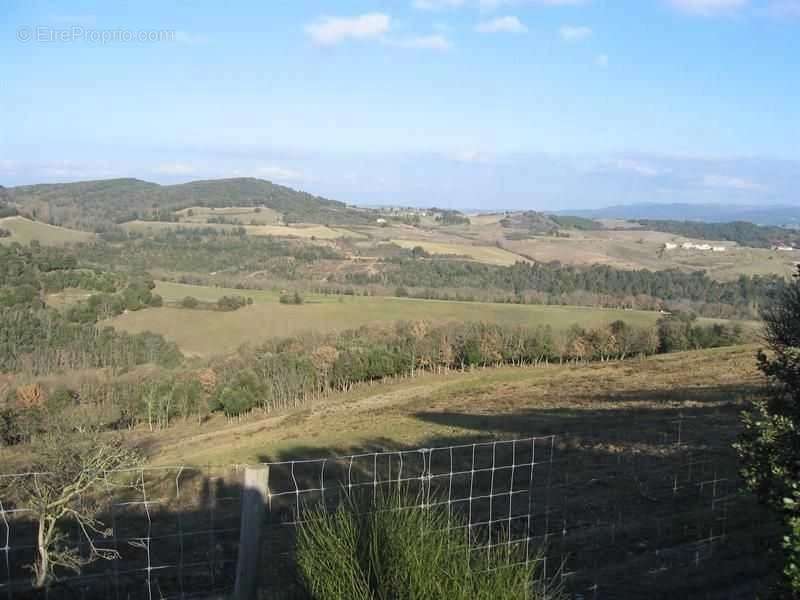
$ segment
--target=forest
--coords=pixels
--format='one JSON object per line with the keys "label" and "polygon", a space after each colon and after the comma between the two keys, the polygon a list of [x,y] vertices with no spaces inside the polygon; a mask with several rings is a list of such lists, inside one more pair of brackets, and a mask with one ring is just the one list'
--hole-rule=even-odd
{"label": "forest", "polygon": [[175,211],[194,206],[266,206],[282,214],[285,222],[311,222],[327,224],[366,224],[374,221],[373,211],[365,209],[353,209],[341,202],[330,200],[258,179],[248,178],[196,181],[184,184],[165,186],[131,178],[59,184],[46,184],[5,188],[7,202],[16,204],[20,211],[52,224],[101,233],[113,229],[116,224],[137,219],[150,219],[155,214],[169,214]]}
{"label": "forest", "polygon": [[487,265],[464,261],[440,260],[434,261],[395,258],[385,260],[390,265],[379,274],[347,273],[343,281],[353,284],[378,284],[415,289],[414,295],[406,291],[406,295],[440,298],[446,289],[504,290],[523,300],[527,294],[536,293],[528,301],[546,304],[568,303],[565,298],[574,299],[582,294],[588,301],[593,296],[597,305],[653,308],[664,303],[690,302],[698,313],[707,316],[740,315],[748,318],[757,315],[759,306],[783,288],[786,280],[777,276],[742,276],[735,282],[718,282],[699,271],[688,273],[676,270],[657,271],[616,269],[606,265],[595,265],[588,267],[565,265],[558,263],[520,263],[507,267]]}
{"label": "forest", "polygon": [[[159,306],[163,300],[152,292],[155,283],[145,275],[124,275],[120,273],[79,268],[76,257],[57,249],[33,244],[27,247],[13,244],[0,247],[0,370],[6,372],[24,371],[38,375],[71,369],[98,367],[126,368],[148,362],[174,366],[180,359],[180,353],[174,345],[166,342],[160,335],[145,333],[133,336],[96,325],[99,320],[120,314],[126,310],[138,310],[148,306]],[[76,288],[93,292],[87,300],[59,310],[47,306],[45,299],[46,294],[67,289]]]}

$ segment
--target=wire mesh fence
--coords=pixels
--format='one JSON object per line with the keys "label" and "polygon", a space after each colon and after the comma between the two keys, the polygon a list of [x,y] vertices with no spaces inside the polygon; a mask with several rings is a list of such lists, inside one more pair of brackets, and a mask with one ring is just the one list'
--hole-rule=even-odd
{"label": "wire mesh fence", "polygon": [[[304,598],[296,568],[296,535],[311,510],[333,510],[347,496],[374,498],[403,490],[398,510],[435,507],[451,516],[452,527],[465,530],[479,565],[482,556],[490,566],[492,552],[513,547],[518,560],[536,561],[544,581],[564,588],[573,598],[715,597],[710,590],[727,589],[721,597],[734,597],[762,574],[767,534],[752,499],[741,491],[731,450],[703,447],[702,432],[691,432],[691,424],[679,418],[665,431],[636,443],[616,444],[613,433],[580,440],[558,435],[293,460],[267,462],[269,477],[260,553],[259,590],[262,598]],[[33,588],[30,567],[37,560],[37,511],[13,498],[0,497],[0,598],[183,598],[225,596],[233,591],[238,557],[245,467],[195,468],[177,466],[112,472],[80,502],[96,502],[98,518],[109,528],[110,536],[88,535],[66,519],[64,543],[88,557],[92,545],[118,553],[116,560],[100,560],[84,566],[79,573],[64,572],[46,591]],[[41,478],[48,474],[30,473],[3,476],[7,478]]]}

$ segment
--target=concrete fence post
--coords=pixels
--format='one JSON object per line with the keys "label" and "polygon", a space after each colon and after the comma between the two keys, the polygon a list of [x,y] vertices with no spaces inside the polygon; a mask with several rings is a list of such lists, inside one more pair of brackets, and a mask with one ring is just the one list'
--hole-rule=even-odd
{"label": "concrete fence post", "polygon": [[244,476],[244,484],[241,500],[241,527],[234,596],[235,600],[255,600],[259,568],[262,527],[264,523],[268,496],[269,468],[266,464],[253,467],[247,467]]}

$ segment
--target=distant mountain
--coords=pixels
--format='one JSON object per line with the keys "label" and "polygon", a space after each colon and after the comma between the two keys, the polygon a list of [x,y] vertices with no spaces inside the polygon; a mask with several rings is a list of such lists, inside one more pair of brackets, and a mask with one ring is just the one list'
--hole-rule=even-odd
{"label": "distant mountain", "polygon": [[265,206],[281,213],[286,222],[309,222],[325,224],[363,224],[375,221],[371,211],[349,207],[344,203],[327,199],[255,178],[242,178],[196,181],[183,184],[165,186],[131,178],[56,184],[43,184],[5,188],[5,198],[23,213],[52,224],[90,231],[104,231],[121,222],[137,219],[169,218],[174,211],[193,206],[200,206],[221,208],[231,206]]}
{"label": "distant mountain", "polygon": [[598,209],[574,210],[560,211],[560,214],[572,215],[595,219],[616,218],[633,220],[644,219],[722,222],[744,221],[759,225],[767,225],[800,228],[800,207],[784,206],[747,206],[708,204],[688,204],[684,203],[664,204],[647,203],[615,206]]}

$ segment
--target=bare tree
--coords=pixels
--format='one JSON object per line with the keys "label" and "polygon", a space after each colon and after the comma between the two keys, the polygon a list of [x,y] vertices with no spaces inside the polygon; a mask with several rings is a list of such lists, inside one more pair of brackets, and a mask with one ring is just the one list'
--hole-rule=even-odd
{"label": "bare tree", "polygon": [[[100,484],[105,485],[110,471],[137,466],[142,460],[136,451],[126,448],[119,437],[109,438],[97,434],[85,435],[50,433],[37,440],[36,458],[32,467],[33,475],[22,476],[12,481],[12,492],[20,504],[29,510],[37,524],[37,558],[31,568],[34,574],[34,583],[37,588],[45,587],[55,579],[55,570],[60,567],[79,573],[83,566],[98,559],[111,560],[119,558],[117,550],[96,547],[95,542],[96,537],[108,537],[112,532],[97,518],[101,508],[99,500]],[[88,552],[82,552],[69,542],[63,527],[70,522],[77,525]]]}

